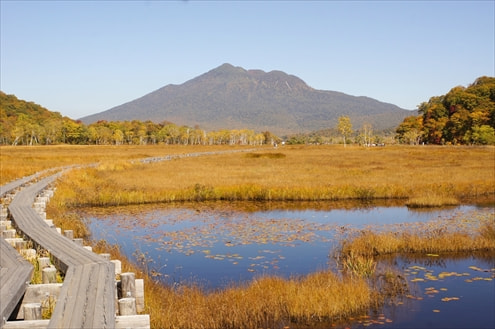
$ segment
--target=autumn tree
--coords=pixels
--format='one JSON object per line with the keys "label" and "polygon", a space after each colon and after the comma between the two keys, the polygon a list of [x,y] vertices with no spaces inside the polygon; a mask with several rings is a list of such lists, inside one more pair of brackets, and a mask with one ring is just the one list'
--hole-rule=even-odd
{"label": "autumn tree", "polygon": [[372,142],[373,128],[371,124],[367,123],[364,123],[362,127],[362,133],[361,131],[364,146],[371,146]]}
{"label": "autumn tree", "polygon": [[495,128],[495,77],[481,77],[467,87],[459,86],[453,88],[445,95],[431,97],[428,102],[421,103],[417,108],[422,122],[417,121],[418,124],[414,124],[414,120],[409,117],[397,128],[397,139],[402,142],[410,142],[416,133],[415,131],[419,126],[421,130],[421,138],[426,142],[432,144],[442,144],[446,143],[457,144],[495,144],[492,132]]}
{"label": "autumn tree", "polygon": [[340,116],[338,120],[338,124],[337,128],[339,132],[342,136],[343,137],[344,147],[346,146],[346,140],[352,133],[352,124],[350,118],[347,116]]}
{"label": "autumn tree", "polygon": [[422,139],[423,121],[422,116],[410,116],[405,118],[403,122],[397,127],[396,132],[396,139],[401,143],[416,145],[420,143]]}

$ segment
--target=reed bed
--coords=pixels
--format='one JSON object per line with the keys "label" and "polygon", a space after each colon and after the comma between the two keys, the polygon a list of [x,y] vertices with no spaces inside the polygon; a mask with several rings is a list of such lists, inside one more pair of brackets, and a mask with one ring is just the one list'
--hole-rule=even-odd
{"label": "reed bed", "polygon": [[[255,152],[196,157],[150,164],[130,163],[130,159],[214,150],[210,147],[128,146],[110,147],[61,146],[57,147],[0,148],[2,183],[43,169],[71,164],[100,163],[97,167],[75,169],[64,175],[57,183],[57,191],[48,206],[47,213],[62,229],[73,229],[76,236],[83,237],[88,233],[78,218],[66,214],[67,207],[104,206],[180,201],[229,200],[302,201],[396,199],[410,200],[411,204],[428,205],[432,202],[419,202],[420,198],[445,200],[435,204],[485,196],[493,198],[495,182],[493,159],[495,147],[403,147],[367,148],[332,146],[303,146],[271,148],[266,147]],[[376,273],[375,256],[398,252],[435,253],[465,250],[495,249],[495,224],[491,217],[478,220],[477,230],[473,230],[472,222],[424,227],[417,230],[398,230],[383,232],[365,230],[349,236],[340,249],[340,260],[347,260],[348,276],[324,271],[297,278],[260,277],[252,282],[211,292],[205,291],[198,286],[163,286],[156,277],[126,260],[116,248],[99,242],[94,251],[109,252],[123,261],[122,271],[132,271],[145,278],[146,313],[150,314],[153,328],[261,328],[310,326],[316,322],[334,323],[369,310],[383,299],[383,291],[390,295],[404,290],[394,273]],[[379,288],[370,283],[372,277],[381,278],[382,284]],[[226,150],[225,146],[214,149]]]}
{"label": "reed bed", "polygon": [[241,148],[232,146],[207,146],[157,145],[121,145],[117,146],[103,145],[54,145],[52,146],[0,146],[0,185],[4,184],[16,179],[33,174],[42,170],[61,167],[69,165],[74,165],[104,162],[110,163],[114,161],[123,161],[158,156],[189,153],[194,152],[223,150]]}
{"label": "reed bed", "polygon": [[403,225],[400,229],[395,228],[391,231],[377,232],[371,229],[365,229],[352,234],[344,240],[338,253],[343,262],[359,263],[358,257],[369,259],[389,254],[400,253],[404,254],[417,253],[425,255],[436,255],[442,253],[475,252],[495,250],[495,218],[493,213],[489,214],[477,212],[466,216],[455,217],[450,219],[419,223],[409,227]]}
{"label": "reed bed", "polygon": [[[365,314],[371,309],[378,310],[385,301],[395,299],[399,300],[409,292],[405,276],[396,269],[377,265],[380,256],[392,254],[419,254],[423,257],[435,257],[439,254],[471,251],[495,250],[495,219],[491,212],[475,212],[423,223],[400,224],[376,228],[371,227],[343,232],[341,247],[337,252],[341,272],[322,271],[303,276],[287,279],[271,276],[259,277],[250,282],[214,291],[207,291],[196,285],[162,285],[154,273],[147,273],[146,266],[138,267],[124,259],[123,271],[132,271],[145,278],[146,313],[151,314],[152,328],[304,328],[324,325],[328,327]],[[117,247],[108,245],[102,241],[93,247],[96,252],[111,252],[113,258],[123,259]]]}
{"label": "reed bed", "polygon": [[495,173],[493,169],[493,159],[495,148],[443,147],[407,147],[403,146],[367,149],[355,147],[344,148],[335,146],[299,146],[301,147],[266,148],[254,153],[237,153],[187,158],[150,164],[132,164],[117,160],[101,163],[99,167],[74,170],[64,177],[57,194],[60,203],[71,207],[88,206],[110,206],[162,202],[218,200],[299,201],[398,199],[409,200],[409,206],[438,206],[456,204],[465,199],[483,196],[494,197]]}
{"label": "reed bed", "polygon": [[[325,322],[329,323],[342,321],[357,315],[364,314],[378,303],[376,298],[377,292],[371,288],[365,279],[358,277],[341,277],[330,271],[322,271],[304,276],[287,279],[271,276],[258,277],[251,282],[209,292],[194,284],[170,286],[164,285],[125,259],[122,264],[122,270],[136,272],[145,279],[145,313],[150,314],[152,328],[206,328],[211,329],[246,328],[293,328]],[[97,252],[108,252],[114,257],[122,257],[117,247],[108,245],[101,240],[92,248]]]}

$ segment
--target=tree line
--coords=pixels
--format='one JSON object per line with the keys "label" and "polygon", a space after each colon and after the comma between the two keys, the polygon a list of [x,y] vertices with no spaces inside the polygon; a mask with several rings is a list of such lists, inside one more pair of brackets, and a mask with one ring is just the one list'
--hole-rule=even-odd
{"label": "tree line", "polygon": [[276,142],[279,138],[269,132],[256,133],[252,130],[244,129],[223,130],[207,132],[198,127],[180,126],[170,122],[155,123],[151,121],[99,121],[88,125],[61,115],[57,112],[52,112],[34,103],[17,99],[17,97],[0,92],[1,109],[0,114],[0,144],[7,145],[39,145],[62,144],[82,144],[109,145],[132,144],[136,145],[155,144],[209,145],[219,145],[223,144],[230,145],[259,145]]}
{"label": "tree line", "polygon": [[[34,103],[17,99],[14,95],[7,95],[0,91],[0,145],[30,145],[75,144],[110,145],[131,144],[137,145],[154,144],[213,145],[258,145],[280,143],[281,139],[268,131],[257,133],[249,129],[229,129],[207,132],[199,127],[180,126],[170,122],[155,123],[151,121],[99,121],[88,125],[48,110]],[[462,144],[495,145],[495,77],[480,77],[467,87],[458,86],[453,88],[445,95],[432,97],[418,106],[419,115],[407,117],[395,130],[395,142],[409,144]],[[377,135],[370,124],[365,124],[358,130],[354,132],[349,116],[340,116],[336,127],[308,134],[298,134],[286,137],[286,144],[324,144],[338,142],[359,144],[368,146],[382,143],[384,136]],[[342,137],[337,142],[336,136]]]}
{"label": "tree line", "polygon": [[418,107],[419,115],[407,117],[396,130],[398,142],[410,144],[460,144],[495,145],[495,78],[485,76],[477,79],[467,87],[458,86],[453,88],[445,95],[432,97],[426,102],[421,103]]}

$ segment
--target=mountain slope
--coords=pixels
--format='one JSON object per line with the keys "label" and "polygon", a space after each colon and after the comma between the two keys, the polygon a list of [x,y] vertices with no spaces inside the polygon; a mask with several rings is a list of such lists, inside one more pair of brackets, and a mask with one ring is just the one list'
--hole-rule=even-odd
{"label": "mountain slope", "polygon": [[82,118],[82,122],[89,123],[101,120],[150,120],[158,122],[167,120],[180,125],[199,126],[206,130],[247,128],[259,131],[267,130],[280,135],[318,130],[335,126],[340,115],[348,115],[356,128],[367,122],[372,124],[378,130],[396,127],[410,112],[391,104],[384,103],[367,97],[357,97],[338,92],[312,89],[302,80],[295,76],[279,71],[266,72],[259,70],[247,70],[227,64],[223,65],[180,85],[168,85],[137,99],[103,112]]}

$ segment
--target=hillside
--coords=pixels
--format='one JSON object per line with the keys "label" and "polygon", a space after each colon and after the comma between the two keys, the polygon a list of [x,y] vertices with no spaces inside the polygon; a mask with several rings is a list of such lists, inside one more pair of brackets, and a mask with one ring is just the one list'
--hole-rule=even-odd
{"label": "hillside", "polygon": [[16,118],[22,115],[28,116],[31,120],[35,121],[44,120],[51,118],[57,119],[61,119],[62,117],[60,113],[51,111],[33,102],[30,102],[18,99],[15,95],[9,95],[1,91],[0,92],[1,116],[2,121],[11,119]]}
{"label": "hillside", "polygon": [[279,71],[266,72],[259,70],[248,70],[228,64],[224,64],[180,85],[168,85],[137,99],[97,114],[81,118],[83,122],[90,123],[102,120],[112,121],[133,120],[151,120],[155,122],[169,121],[181,125],[193,126],[198,125],[204,130],[235,129],[247,128],[259,131],[270,131],[279,135],[318,130],[336,126],[339,115],[348,115],[356,128],[365,123],[371,123],[376,130],[395,128],[406,117],[413,112],[366,97],[357,97],[338,92],[313,89],[298,77]]}
{"label": "hillside", "polygon": [[0,144],[38,144],[43,138],[45,143],[51,143],[57,138],[62,126],[62,122],[69,119],[63,118],[61,114],[57,112],[53,112],[35,103],[18,99],[15,95],[8,95],[0,90]]}

